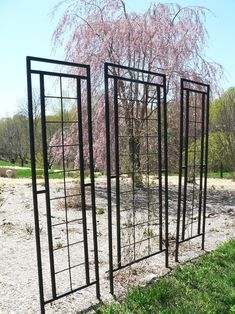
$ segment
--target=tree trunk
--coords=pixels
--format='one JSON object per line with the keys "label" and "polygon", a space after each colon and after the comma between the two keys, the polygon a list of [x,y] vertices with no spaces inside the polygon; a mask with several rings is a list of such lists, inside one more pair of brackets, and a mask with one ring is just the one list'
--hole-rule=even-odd
{"label": "tree trunk", "polygon": [[141,171],[140,149],[140,140],[138,136],[134,137],[134,136],[130,138],[129,143],[129,147],[130,161],[132,168],[132,179],[135,187],[139,188],[143,188],[143,179]]}

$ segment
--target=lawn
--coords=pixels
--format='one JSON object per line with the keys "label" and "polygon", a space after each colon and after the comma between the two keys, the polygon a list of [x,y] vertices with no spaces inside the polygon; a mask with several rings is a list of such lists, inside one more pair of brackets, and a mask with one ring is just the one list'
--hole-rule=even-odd
{"label": "lawn", "polygon": [[[12,162],[0,160],[0,166],[7,167],[21,166],[20,163],[16,162],[14,163],[10,163]],[[29,163],[26,164],[25,162],[23,169],[25,166],[26,168],[29,167],[27,168],[31,167],[31,164]]]}
{"label": "lawn", "polygon": [[[221,173],[219,172],[209,172],[208,175],[209,178],[221,178]],[[232,173],[230,172],[223,172],[223,178],[226,179],[232,179],[234,177]]]}
{"label": "lawn", "polygon": [[[27,169],[21,168],[23,169],[16,169],[16,178],[31,178],[31,169]],[[57,172],[59,171],[50,171],[49,176],[50,179],[62,179],[64,178],[63,173]],[[38,177],[42,177],[43,175],[43,171],[42,169],[38,169],[37,171],[36,169],[36,174]]]}
{"label": "lawn", "polygon": [[216,314],[235,313],[235,239],[223,245],[213,252],[200,258],[196,261],[183,266],[179,266],[169,275],[153,283],[146,287],[138,287],[130,291],[122,302],[116,302],[107,307],[103,306],[96,310],[97,314],[115,313],[136,314],[158,313],[171,314]]}
{"label": "lawn", "polygon": [[[25,164],[21,169],[17,169],[16,172],[16,177],[19,178],[31,178],[31,169],[26,169],[31,167],[31,164],[29,163],[27,164]],[[58,179],[63,178],[63,175],[58,173],[56,173],[56,171],[53,172],[53,170],[61,170],[60,169],[58,166],[54,165],[52,169],[50,177]],[[6,161],[1,161],[0,159],[0,166],[10,167],[19,166],[21,166],[17,162],[14,164],[10,162]],[[208,178],[220,178],[221,176],[220,172],[209,172],[208,174]],[[226,179],[232,179],[233,177],[232,173],[230,172],[224,172],[223,174],[223,178]],[[40,168],[38,171],[37,169],[37,175],[41,176],[43,174]],[[169,173],[169,175],[178,176],[178,174],[176,173]]]}
{"label": "lawn", "polygon": [[[221,173],[219,172],[208,172],[208,178],[221,178]],[[226,179],[232,179],[234,176],[232,172],[223,172],[223,178]],[[169,176],[178,176],[178,173],[169,173]],[[197,176],[198,178],[200,174],[198,172]]]}

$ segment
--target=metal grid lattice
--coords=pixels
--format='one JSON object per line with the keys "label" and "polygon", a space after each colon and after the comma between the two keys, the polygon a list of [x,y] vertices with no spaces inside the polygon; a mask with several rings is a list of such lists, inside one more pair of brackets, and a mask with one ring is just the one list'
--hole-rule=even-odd
{"label": "metal grid lattice", "polygon": [[180,243],[202,236],[202,249],[204,249],[205,231],[206,202],[207,180],[208,148],[209,109],[209,85],[185,79],[181,79],[181,97],[180,130],[180,146],[179,169],[178,204],[176,242],[176,261],[178,261]]}
{"label": "metal grid lattice", "polygon": [[[36,241],[41,310],[44,314],[46,304],[74,292],[96,284],[96,294],[99,299],[99,287],[98,258],[95,201],[92,136],[90,73],[90,66],[32,57],[27,57],[27,71],[30,137],[33,193]],[[35,153],[35,146],[40,142],[42,154],[43,176],[43,182],[40,183],[37,175],[38,163]],[[43,70],[43,65],[47,67],[52,66],[61,66],[70,68],[71,73],[57,71]],[[40,107],[36,109],[39,113],[36,122],[34,103],[34,88],[38,88]],[[56,173],[62,180],[62,184],[55,187],[52,180]],[[58,158],[58,168],[55,172],[51,170],[52,158]],[[47,235],[47,245],[45,246],[41,240],[43,227]],[[79,151],[79,159],[75,165],[74,159],[76,151]],[[36,138],[36,127],[40,129],[40,138]],[[72,198],[75,203],[73,210],[69,209]],[[40,205],[45,204],[46,212],[42,212]],[[89,172],[89,180],[85,179],[85,171]],[[87,215],[88,205],[91,212],[88,219]],[[85,152],[84,142],[88,143],[88,147]],[[44,260],[47,252],[50,260]],[[88,224],[92,232],[88,233]],[[44,216],[46,221],[43,226]],[[68,90],[72,91],[70,96]]]}
{"label": "metal grid lattice", "polygon": [[109,226],[109,251],[110,291],[114,294],[113,272],[165,251],[166,265],[168,267],[168,216],[167,173],[166,90],[166,79],[165,75],[154,73],[132,68],[106,63],[105,68],[106,123],[107,147],[106,151],[107,159],[107,179]]}

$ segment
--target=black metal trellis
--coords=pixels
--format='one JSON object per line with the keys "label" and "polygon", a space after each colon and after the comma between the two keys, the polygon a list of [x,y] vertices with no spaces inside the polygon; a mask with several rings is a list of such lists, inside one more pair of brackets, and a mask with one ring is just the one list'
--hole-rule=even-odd
{"label": "black metal trellis", "polygon": [[180,126],[180,145],[179,168],[178,204],[177,219],[176,246],[176,261],[178,261],[180,244],[184,242],[198,237],[202,237],[202,249],[204,249],[205,233],[206,200],[207,188],[207,172],[208,156],[209,100],[209,85],[185,79],[181,79]]}
{"label": "black metal trellis", "polygon": [[[32,57],[27,57],[27,73],[32,180],[36,242],[41,313],[45,313],[45,305],[62,297],[91,286],[96,286],[96,296],[100,297],[98,257],[93,155],[90,67],[86,65]],[[109,266],[110,292],[114,295],[114,272],[161,253],[165,253],[165,264],[168,268],[168,178],[166,82],[165,75],[105,62],[105,109],[108,218]],[[176,261],[178,261],[180,244],[202,236],[202,248],[204,250],[207,182],[209,106],[209,85],[181,78],[180,148],[179,163],[179,180],[176,243]],[[60,185],[55,186],[51,181],[55,174],[61,178]],[[52,159],[58,157],[56,169],[51,169]],[[72,199],[76,201],[72,211],[69,204]],[[62,67],[62,71],[55,71],[55,66]],[[41,155],[36,156],[36,152],[41,150]],[[34,105],[38,98],[39,106]],[[38,173],[42,167],[44,173]],[[38,93],[35,98],[35,87]]]}
{"label": "black metal trellis", "polygon": [[[91,103],[90,66],[85,65],[33,57],[27,57],[27,70],[28,100],[31,156],[32,178],[34,213],[39,285],[41,308],[41,313],[45,313],[45,305],[64,296],[96,284],[96,296],[100,297],[96,221],[92,132]],[[60,167],[56,172],[63,180],[63,184],[55,188],[51,181],[55,173],[50,170],[50,159],[53,149],[60,158]],[[44,181],[40,183],[37,172],[38,160],[35,155],[35,145],[39,145],[43,156],[42,162]],[[79,150],[79,160],[76,167],[72,164],[67,153],[68,146],[72,150]],[[38,89],[39,95],[40,108],[35,108],[34,101],[34,88]],[[71,212],[67,209],[72,198],[76,201],[76,210],[70,218]],[[68,67],[62,71],[48,70],[49,66]],[[50,130],[57,134],[57,140],[53,145],[50,136]],[[74,177],[79,183],[76,189],[71,187],[71,181]],[[69,143],[65,140],[66,134],[74,134]],[[46,212],[41,212],[40,203],[46,204]],[[60,215],[54,213],[62,203],[62,210]],[[47,241],[41,241],[44,231],[47,235]],[[89,179],[85,180],[84,171],[89,171]],[[52,119],[51,109],[58,118]],[[88,150],[84,150],[84,142],[88,143]],[[87,210],[88,202],[91,209],[89,216]],[[88,232],[88,223],[92,232]],[[68,115],[72,108],[73,115]],[[72,93],[68,94],[68,86]],[[39,132],[40,137],[35,138]],[[44,242],[48,242],[45,247]],[[88,241],[89,236],[92,240]]]}
{"label": "black metal trellis", "polygon": [[108,216],[109,242],[109,266],[110,292],[114,294],[114,285],[113,272],[160,253],[165,251],[165,263],[168,268],[168,196],[167,167],[167,130],[166,93],[166,79],[165,75],[108,63],[105,63],[105,94],[106,116],[106,141]]}

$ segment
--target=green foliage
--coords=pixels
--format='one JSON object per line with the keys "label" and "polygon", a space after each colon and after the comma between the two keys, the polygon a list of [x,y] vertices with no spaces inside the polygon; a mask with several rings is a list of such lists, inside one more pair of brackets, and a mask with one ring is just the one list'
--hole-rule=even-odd
{"label": "green foliage", "polygon": [[99,314],[112,313],[126,314],[137,313],[135,314],[160,313],[170,314],[172,313],[181,314],[234,313],[235,305],[235,240],[231,240],[223,245],[209,255],[201,257],[196,262],[183,266],[179,266],[174,270],[172,274],[153,283],[147,287],[139,287],[132,290],[128,293],[123,302],[120,303],[116,302],[107,307],[101,307],[95,312]]}
{"label": "green foliage", "polygon": [[[235,153],[234,155],[235,147],[235,88],[230,88],[219,98],[215,100],[212,104],[210,108],[210,122],[209,145],[209,150],[208,159],[209,171],[215,172],[220,171],[221,166],[223,167],[223,171],[227,171],[231,172],[235,170]],[[200,164],[200,155],[201,139],[197,139],[196,143],[192,142],[189,145],[189,162],[193,163],[195,157],[195,159],[197,164]],[[196,149],[199,152],[194,156],[193,151]],[[205,138],[204,141],[205,144]]]}
{"label": "green foliage", "polygon": [[234,155],[235,147],[235,87],[228,89],[222,96],[213,102],[210,109],[211,129],[211,133],[215,136],[213,144],[218,148],[215,150],[217,154],[216,159],[219,155],[221,161],[227,170],[234,171],[235,169],[235,153]]}
{"label": "green foliage", "polygon": [[97,208],[97,212],[100,216],[101,215],[105,213],[105,209],[101,207],[102,208]]}
{"label": "green foliage", "polygon": [[[228,140],[227,135],[221,132],[215,132],[210,134],[209,135],[208,160],[208,165],[209,171],[214,172],[216,172],[220,171],[221,165],[221,163],[223,167],[223,171],[228,172],[233,170],[233,165],[229,160],[229,145],[230,145]],[[193,163],[194,159],[194,152],[193,154],[194,148],[198,153],[195,154],[195,158],[196,164],[200,164],[200,159],[201,139],[197,139],[196,143],[191,143],[188,148],[189,152],[188,157],[189,163]],[[204,141],[205,143],[205,138]]]}

